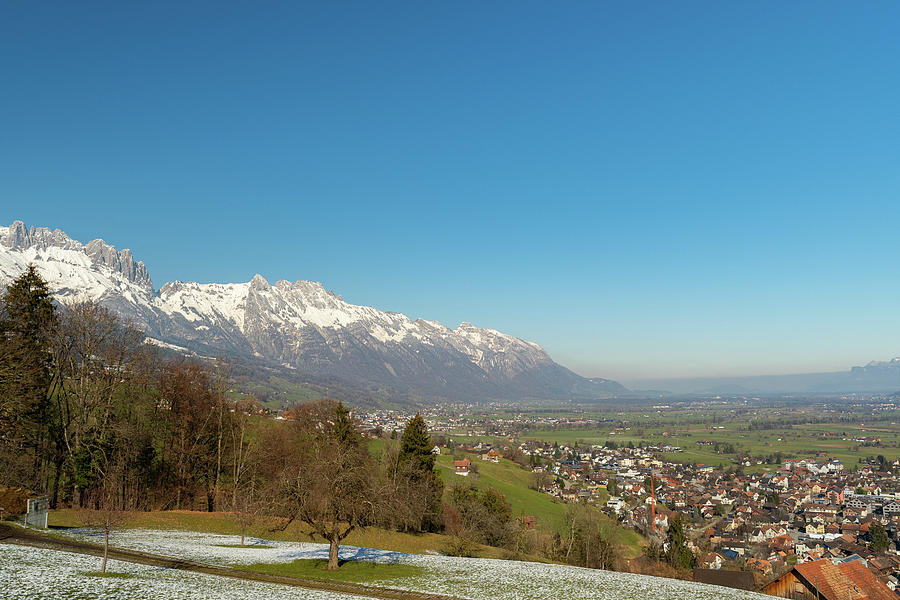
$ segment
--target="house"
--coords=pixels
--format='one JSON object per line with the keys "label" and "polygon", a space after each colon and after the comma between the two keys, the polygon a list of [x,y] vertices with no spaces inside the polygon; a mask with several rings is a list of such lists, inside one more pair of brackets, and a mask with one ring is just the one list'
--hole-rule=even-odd
{"label": "house", "polygon": [[717,553],[705,553],[700,557],[699,562],[705,569],[703,570],[719,570],[725,561],[724,557]]}
{"label": "house", "polygon": [[431,454],[436,455],[441,455],[441,450],[440,446],[436,445],[432,448],[431,453]]}
{"label": "house", "polygon": [[766,594],[785,598],[817,600],[845,600],[849,598],[872,600],[896,600],[894,593],[858,560],[834,565],[830,560],[820,559],[796,565],[792,570],[766,585],[762,590]]}
{"label": "house", "polygon": [[900,502],[894,501],[890,501],[883,506],[883,513],[885,517],[889,518],[895,515],[900,515]]}
{"label": "house", "polygon": [[888,576],[898,567],[898,559],[895,557],[874,557],[868,561],[867,566],[870,570],[874,572],[879,576]]}
{"label": "house", "polygon": [[499,461],[502,456],[500,453],[493,449],[492,449],[487,452],[481,455],[482,460],[489,460],[495,463],[499,463]]}
{"label": "house", "polygon": [[573,501],[577,499],[578,494],[578,490],[575,488],[570,488],[566,489],[561,489],[559,492],[560,497],[565,501]]}
{"label": "house", "polygon": [[746,568],[752,572],[757,572],[765,576],[768,576],[772,574],[772,563],[768,560],[752,557],[747,559],[745,564]]}
{"label": "house", "polygon": [[669,520],[667,514],[657,514],[655,518],[655,524],[657,529],[664,531],[668,530],[669,526]]}
{"label": "house", "polygon": [[787,534],[776,536],[776,537],[769,541],[768,546],[771,550],[779,551],[783,551],[787,553],[793,552],[795,544],[795,541]]}
{"label": "house", "polygon": [[471,462],[467,457],[462,460],[454,461],[455,474],[463,476],[468,476],[469,472],[470,472]]}
{"label": "house", "polygon": [[748,536],[748,540],[752,543],[761,543],[766,542],[774,538],[787,533],[787,531],[783,526],[767,525],[759,528]]}
{"label": "house", "polygon": [[625,509],[626,505],[624,501],[621,497],[613,496],[607,500],[606,507],[611,509],[618,514],[622,512]]}

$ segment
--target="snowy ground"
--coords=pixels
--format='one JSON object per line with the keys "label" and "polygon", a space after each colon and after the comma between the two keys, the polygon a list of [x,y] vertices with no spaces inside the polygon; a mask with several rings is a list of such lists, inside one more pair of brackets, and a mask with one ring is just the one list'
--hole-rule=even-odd
{"label": "snowy ground", "polygon": [[102,578],[85,574],[100,569],[100,559],[91,556],[20,546],[0,544],[0,598],[11,600],[84,600],[92,599],[145,600],[353,600],[359,597],[234,579],[110,560],[108,572],[128,574],[129,578]]}
{"label": "snowy ground", "polygon": [[[747,592],[674,580],[564,566],[489,559],[474,559],[408,554],[348,546],[341,549],[341,559],[404,563],[425,567],[425,574],[378,584],[383,586],[446,594],[479,600],[571,599],[628,600],[735,600],[767,597]],[[82,593],[98,584],[117,587],[116,598],[143,600],[162,598],[254,598],[259,593],[272,600],[287,598],[349,598],[340,595],[283,588],[269,584],[250,583],[117,562],[112,563],[111,570],[139,574],[140,579],[120,580],[99,580],[78,576],[78,572],[97,568],[99,559],[48,551],[16,548],[0,545],[0,598],[84,598],[98,596]],[[279,542],[248,538],[250,544],[267,545],[273,548],[226,548],[219,545],[237,543],[236,537],[176,531],[130,530],[116,533],[112,542],[115,546],[221,565],[261,562],[289,562],[299,558],[327,558],[327,546],[323,544]],[[21,595],[16,595],[17,587],[7,587],[6,568],[10,563],[19,563],[12,579],[26,582]],[[71,535],[83,540],[99,541],[99,534],[86,530],[69,530]],[[27,582],[38,579],[41,572],[50,573],[50,583],[35,587]],[[72,594],[48,594],[47,590],[70,589]],[[9,552],[22,552],[27,560],[18,559]],[[58,566],[44,568],[42,560]]]}

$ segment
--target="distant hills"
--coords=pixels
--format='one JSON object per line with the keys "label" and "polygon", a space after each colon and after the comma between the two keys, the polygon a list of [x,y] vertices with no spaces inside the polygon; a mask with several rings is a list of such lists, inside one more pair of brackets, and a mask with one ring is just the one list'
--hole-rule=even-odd
{"label": "distant hills", "polygon": [[621,384],[602,378],[587,379],[554,362],[539,345],[496,331],[463,323],[453,330],[440,323],[348,303],[316,281],[268,281],[258,274],[246,283],[205,284],[175,281],[155,290],[145,263],[137,261],[129,250],[120,250],[98,239],[83,245],[57,229],[26,227],[20,220],[7,227],[0,227],[0,285],[6,285],[33,262],[59,300],[90,299],[99,301],[145,330],[151,342],[174,352],[232,356],[299,380],[314,382],[322,389],[408,401],[439,399],[479,401],[493,399],[601,399],[629,392]]}
{"label": "distant hills", "polygon": [[862,366],[855,366],[846,371],[799,374],[716,378],[666,379],[637,382],[631,385],[658,390],[665,390],[671,394],[728,395],[749,395],[793,393],[814,394],[841,393],[881,393],[900,392],[900,357],[887,361],[875,361]]}

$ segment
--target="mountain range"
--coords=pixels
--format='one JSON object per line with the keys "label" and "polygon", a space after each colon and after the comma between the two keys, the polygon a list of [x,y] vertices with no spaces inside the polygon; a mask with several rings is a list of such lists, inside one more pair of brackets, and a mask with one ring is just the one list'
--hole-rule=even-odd
{"label": "mountain range", "polygon": [[464,322],[454,330],[436,321],[413,319],[405,315],[348,303],[316,281],[279,281],[272,284],[258,274],[246,283],[206,284],[172,281],[155,290],[146,265],[135,259],[130,250],[119,250],[98,238],[83,245],[57,229],[26,227],[20,220],[0,229],[0,283],[3,287],[33,263],[59,301],[95,299],[145,331],[150,342],[176,352],[213,356],[225,355],[265,365],[272,370],[292,373],[295,379],[324,382],[388,397],[424,400],[437,399],[480,401],[494,399],[599,399],[629,392],[621,384],[602,378],[587,379],[554,362],[538,344]]}

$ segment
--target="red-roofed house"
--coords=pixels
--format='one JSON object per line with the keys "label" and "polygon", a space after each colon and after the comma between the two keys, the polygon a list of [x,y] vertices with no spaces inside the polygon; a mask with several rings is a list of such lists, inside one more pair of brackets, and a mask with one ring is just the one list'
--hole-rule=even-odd
{"label": "red-roofed house", "polygon": [[835,565],[830,560],[822,559],[799,564],[786,574],[766,585],[763,590],[766,594],[785,598],[819,600],[897,600],[893,592],[870,572],[861,561],[856,560]]}
{"label": "red-roofed house", "polygon": [[469,473],[471,465],[471,462],[467,457],[462,460],[454,461],[455,474],[463,476],[467,476]]}

